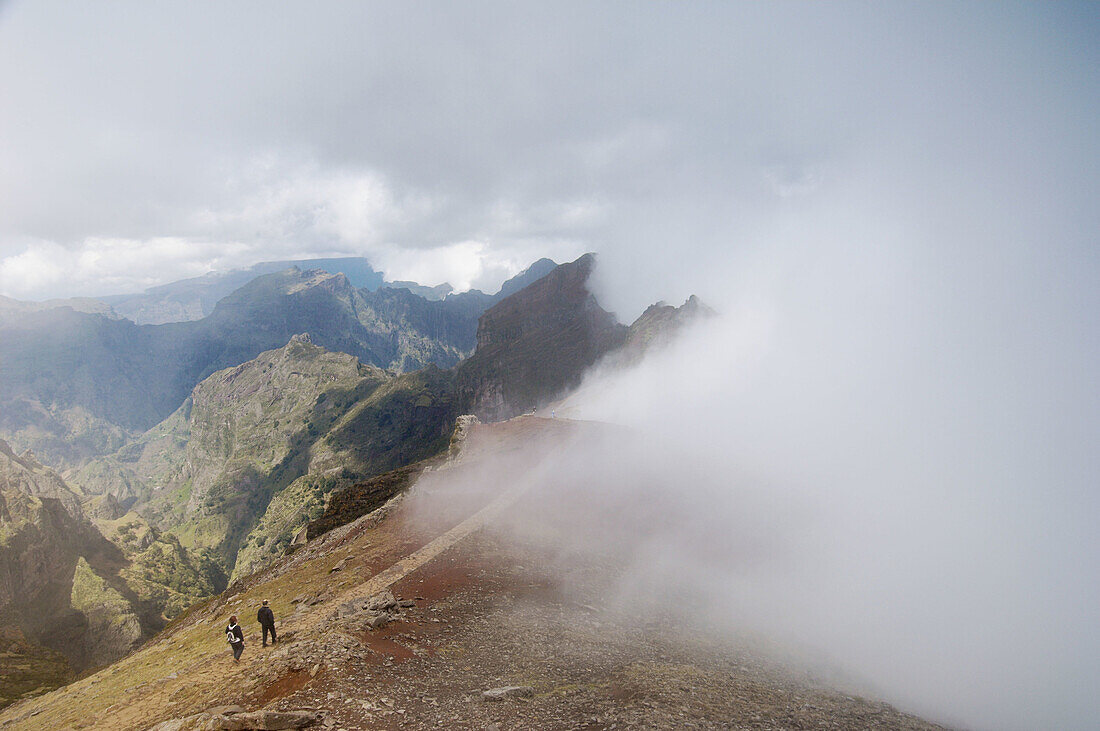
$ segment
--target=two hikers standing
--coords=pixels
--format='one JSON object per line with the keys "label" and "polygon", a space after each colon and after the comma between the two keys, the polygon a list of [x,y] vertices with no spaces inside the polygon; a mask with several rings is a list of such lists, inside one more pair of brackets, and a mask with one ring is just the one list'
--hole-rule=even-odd
{"label": "two hikers standing", "polygon": [[[244,634],[237,621],[236,615],[232,615],[229,619],[229,624],[226,628],[227,641],[231,647],[235,662],[239,662],[244,648]],[[261,626],[262,630],[263,646],[266,647],[269,632],[273,645],[277,640],[274,615],[268,604],[268,600],[263,600],[262,605],[258,611],[257,620]]]}

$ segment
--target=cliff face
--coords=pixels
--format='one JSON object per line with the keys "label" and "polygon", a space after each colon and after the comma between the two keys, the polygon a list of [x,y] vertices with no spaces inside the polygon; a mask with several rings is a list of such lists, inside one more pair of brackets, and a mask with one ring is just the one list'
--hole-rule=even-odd
{"label": "cliff face", "polygon": [[30,618],[53,619],[68,606],[67,593],[76,558],[85,548],[84,527],[67,512],[58,500],[50,498],[38,498],[6,485],[0,488],[0,568],[0,613],[10,618]]}
{"label": "cliff face", "polygon": [[549,274],[491,307],[480,317],[475,354],[457,368],[457,375],[463,411],[474,413],[484,420],[501,420],[532,409],[576,385],[584,371],[606,353],[622,346],[628,330],[617,322],[613,315],[602,309],[585,285],[595,261],[594,255],[588,254],[573,262],[559,266]]}
{"label": "cliff face", "polygon": [[[78,499],[57,475],[26,459],[15,458],[7,444],[0,441],[0,636],[9,637],[12,672],[0,674],[0,705],[13,701],[31,685],[51,687],[67,682],[73,671],[87,667],[88,617],[70,602],[75,571],[86,554],[101,566],[119,557],[83,518]],[[132,646],[130,642],[109,648],[105,638],[100,658],[103,663],[117,658]]]}
{"label": "cliff face", "polygon": [[33,695],[70,682],[74,667],[59,649],[82,636],[82,617],[68,610],[68,590],[79,549],[74,522],[57,500],[36,498],[19,491],[0,487],[0,708],[25,695]]}

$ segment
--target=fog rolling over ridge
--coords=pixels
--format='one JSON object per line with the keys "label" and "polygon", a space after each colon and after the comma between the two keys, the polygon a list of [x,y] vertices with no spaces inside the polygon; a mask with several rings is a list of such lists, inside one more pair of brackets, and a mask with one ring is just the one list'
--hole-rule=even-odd
{"label": "fog rolling over ridge", "polygon": [[[1021,37],[1018,45],[996,44],[1009,76],[961,63],[978,77],[940,78],[941,67],[897,80],[898,115],[858,136],[780,201],[753,209],[735,207],[680,236],[674,249],[655,239],[669,235],[651,213],[640,214],[635,248],[601,251],[597,293],[603,306],[629,315],[645,297],[636,282],[665,276],[665,293],[696,293],[723,314],[627,374],[593,374],[561,414],[626,424],[678,453],[695,455],[690,472],[675,464],[664,488],[677,497],[707,491],[700,522],[771,531],[753,560],[698,561],[698,554],[713,555],[694,526],[668,537],[673,576],[694,576],[718,623],[757,628],[816,647],[876,686],[885,698],[931,719],[977,729],[1094,728],[1100,715],[1100,580],[1100,388],[1100,214],[1096,211],[1096,84],[1073,92],[1074,71],[1033,75],[1017,65],[1029,48]],[[938,107],[914,103],[932,76]],[[1063,63],[1054,51],[1037,64]]]}
{"label": "fog rolling over ridge", "polygon": [[[547,459],[532,460],[533,497],[507,527],[523,542],[545,540],[564,580],[593,562],[612,566],[601,601],[636,612],[671,612],[695,629],[721,637],[762,636],[789,646],[811,666],[836,668],[851,680],[850,688],[952,727],[982,729],[1093,728],[1100,709],[1093,691],[1100,680],[1097,573],[1095,463],[1088,446],[1097,426],[1062,395],[1082,383],[1040,372],[1049,350],[1035,363],[1027,346],[972,351],[981,338],[949,344],[954,336],[918,312],[928,303],[918,269],[882,288],[883,261],[850,276],[836,269],[809,268],[774,291],[730,298],[720,318],[700,321],[673,346],[626,372],[593,372],[579,392],[556,406],[556,415],[627,425],[604,438],[584,436]],[[827,281],[836,298],[829,308],[815,307],[808,297]],[[912,318],[898,318],[898,291],[912,296]],[[479,474],[472,483],[493,482],[492,474]]]}
{"label": "fog rolling over ridge", "polygon": [[[702,321],[671,350],[653,355],[632,372],[595,372],[558,413],[628,425],[675,457],[673,465],[613,456],[607,489],[630,490],[633,482],[660,487],[674,503],[698,507],[697,522],[655,527],[642,576],[654,571],[705,598],[710,622],[733,629],[754,629],[819,649],[898,705],[931,719],[972,728],[1091,728],[1100,714],[1095,689],[1100,686],[1098,495],[1100,414],[1095,378],[1100,369],[1097,346],[1097,254],[1078,233],[1044,236],[1042,215],[986,207],[980,188],[960,200],[983,227],[959,221],[930,232],[911,224],[944,203],[936,191],[911,198],[905,208],[871,184],[836,191],[814,204],[791,210],[753,245],[744,245],[709,281],[725,280],[726,289],[709,293],[722,318]],[[725,553],[721,527],[753,537],[751,556]],[[603,260],[607,294],[617,285]]]}

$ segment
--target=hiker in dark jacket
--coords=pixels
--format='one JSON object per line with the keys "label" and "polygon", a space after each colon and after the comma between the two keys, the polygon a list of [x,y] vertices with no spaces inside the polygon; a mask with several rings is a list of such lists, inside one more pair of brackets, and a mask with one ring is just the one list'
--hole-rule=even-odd
{"label": "hiker in dark jacket", "polygon": [[243,652],[244,644],[244,637],[243,632],[238,624],[236,615],[232,615],[229,620],[229,624],[226,629],[226,633],[227,641],[231,646],[235,662],[239,662],[239,658]]}
{"label": "hiker in dark jacket", "polygon": [[260,624],[262,628],[263,638],[263,646],[267,647],[267,638],[269,631],[273,645],[277,640],[274,615],[268,604],[268,600],[262,600],[262,605],[257,614],[257,620]]}

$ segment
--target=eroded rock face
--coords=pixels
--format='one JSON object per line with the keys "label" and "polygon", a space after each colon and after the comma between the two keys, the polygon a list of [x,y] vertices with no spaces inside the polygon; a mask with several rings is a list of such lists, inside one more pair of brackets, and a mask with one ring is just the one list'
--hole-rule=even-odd
{"label": "eroded rock face", "polygon": [[480,422],[476,415],[468,414],[457,417],[456,421],[455,429],[452,435],[448,450],[448,461],[452,461],[458,458],[467,439],[472,428]]}
{"label": "eroded rock face", "polygon": [[[9,637],[4,655],[5,672],[0,673],[0,707],[5,706],[30,691],[40,688],[50,689],[69,681],[72,675],[70,660],[56,651],[67,639],[80,637],[82,617],[68,610],[68,586],[80,546],[79,527],[57,499],[35,497],[12,489],[0,489],[0,618],[0,636]],[[52,640],[56,649],[46,647],[42,640]]]}
{"label": "eroded rock face", "polygon": [[0,610],[7,616],[25,616],[29,619],[50,617],[68,606],[68,591],[78,556],[87,551],[95,531],[84,521],[79,501],[57,474],[28,457],[16,457],[5,442],[0,441]]}
{"label": "eroded rock face", "polygon": [[381,611],[393,609],[397,607],[397,601],[391,591],[383,591],[373,596],[368,600],[366,608],[370,611]]}

